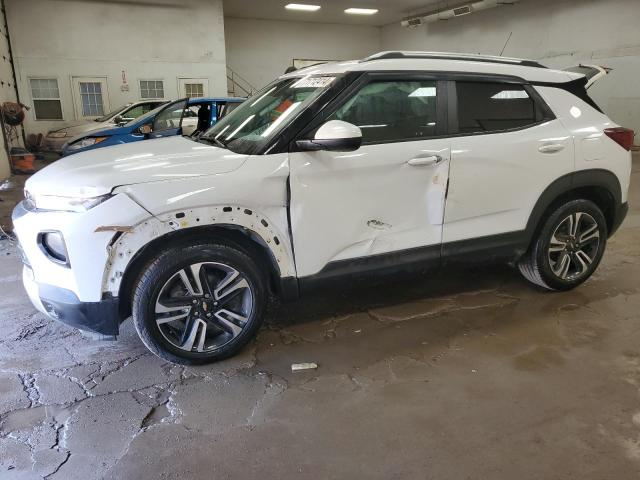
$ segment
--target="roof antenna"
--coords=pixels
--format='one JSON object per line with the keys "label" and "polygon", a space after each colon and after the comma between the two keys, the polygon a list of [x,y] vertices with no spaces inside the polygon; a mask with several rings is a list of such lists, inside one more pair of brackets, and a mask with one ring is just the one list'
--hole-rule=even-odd
{"label": "roof antenna", "polygon": [[509,42],[513,32],[511,31],[499,55],[499,56],[503,56],[503,54]]}

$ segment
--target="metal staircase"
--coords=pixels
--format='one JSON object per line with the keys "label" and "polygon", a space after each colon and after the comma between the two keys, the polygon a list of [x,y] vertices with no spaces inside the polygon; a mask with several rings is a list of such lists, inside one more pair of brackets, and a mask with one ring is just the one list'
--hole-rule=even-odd
{"label": "metal staircase", "polygon": [[228,95],[232,97],[249,97],[259,89],[255,87],[247,80],[232,69],[231,67],[227,66],[226,69],[228,91]]}

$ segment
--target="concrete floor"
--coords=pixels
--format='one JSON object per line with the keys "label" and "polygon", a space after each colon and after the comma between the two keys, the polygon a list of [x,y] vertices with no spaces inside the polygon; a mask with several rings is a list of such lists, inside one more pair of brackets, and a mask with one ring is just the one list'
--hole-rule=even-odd
{"label": "concrete floor", "polygon": [[[543,293],[530,287],[506,266],[443,273],[421,282],[407,282],[360,291],[326,293],[278,308],[255,342],[238,357],[213,366],[190,368],[169,365],[146,351],[128,321],[118,342],[96,342],[33,311],[20,285],[20,263],[15,250],[6,240],[0,242],[0,287],[4,290],[0,311],[0,476],[3,480],[40,478],[59,479],[365,478],[476,479],[631,479],[640,474],[640,193],[640,164],[634,166],[631,216],[610,243],[602,264],[592,280],[570,293]],[[318,370],[291,373],[293,362],[318,362]]]}

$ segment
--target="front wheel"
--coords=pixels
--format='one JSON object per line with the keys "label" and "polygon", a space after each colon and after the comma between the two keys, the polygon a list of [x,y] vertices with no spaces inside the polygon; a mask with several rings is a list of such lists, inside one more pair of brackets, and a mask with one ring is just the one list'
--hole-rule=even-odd
{"label": "front wheel", "polygon": [[550,290],[568,290],[574,288],[589,278],[596,269],[604,253],[607,237],[607,226],[605,217],[597,205],[588,200],[580,199],[570,201],[558,207],[547,217],[528,251],[518,264],[520,270],[524,277],[532,283]]}
{"label": "front wheel", "polygon": [[199,364],[212,362],[234,355],[255,335],[262,322],[267,300],[265,280],[255,262],[245,252],[226,244],[198,243],[186,246],[182,245],[167,249],[147,265],[138,281],[133,300],[133,319],[140,338],[153,353],[164,359],[181,364]]}

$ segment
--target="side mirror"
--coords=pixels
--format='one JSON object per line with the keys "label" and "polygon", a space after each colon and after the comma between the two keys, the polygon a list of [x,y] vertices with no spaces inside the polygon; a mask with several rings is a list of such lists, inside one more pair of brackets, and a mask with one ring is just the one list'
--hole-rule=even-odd
{"label": "side mirror", "polygon": [[125,121],[121,115],[116,115],[113,120],[113,123],[117,125],[119,125]]}
{"label": "side mirror", "polygon": [[139,133],[146,135],[151,133],[152,132],[152,128],[151,124],[145,124],[141,126],[138,128]]}
{"label": "side mirror", "polygon": [[330,120],[323,124],[316,132],[313,139],[309,140],[300,140],[296,141],[296,146],[303,151],[314,151],[323,150],[341,152],[355,151],[361,146],[362,140],[362,133],[359,127],[350,123],[339,120]]}

